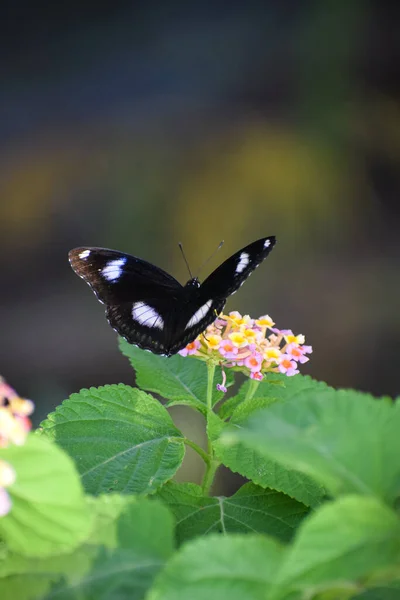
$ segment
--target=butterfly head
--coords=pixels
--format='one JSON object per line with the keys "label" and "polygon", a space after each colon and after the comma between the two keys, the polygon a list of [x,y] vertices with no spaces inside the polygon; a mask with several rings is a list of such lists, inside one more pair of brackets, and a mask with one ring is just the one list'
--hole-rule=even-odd
{"label": "butterfly head", "polygon": [[187,289],[195,289],[199,288],[201,284],[200,283],[199,279],[196,277],[193,278],[189,280],[188,280],[184,287]]}

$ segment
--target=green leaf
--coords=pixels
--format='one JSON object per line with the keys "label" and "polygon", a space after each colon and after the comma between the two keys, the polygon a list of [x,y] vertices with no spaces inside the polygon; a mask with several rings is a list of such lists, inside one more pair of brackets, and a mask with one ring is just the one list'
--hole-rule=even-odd
{"label": "green leaf", "polygon": [[[128,357],[136,373],[136,384],[144,390],[158,394],[168,400],[167,406],[180,405],[190,405],[206,415],[207,373],[207,366],[205,362],[189,357],[183,357],[178,354],[170,357],[165,357],[144,351],[120,338],[120,348],[123,354]],[[217,391],[216,384],[222,380],[221,370],[218,366],[215,371],[215,378],[212,401],[214,405],[224,397],[223,392]],[[227,387],[233,384],[233,373],[227,372]]]}
{"label": "green leaf", "polygon": [[[277,401],[289,401],[296,400],[325,391],[329,388],[326,383],[315,380],[310,377],[299,374],[291,377],[278,373],[268,373],[263,381],[260,382],[254,395],[254,399],[266,399],[269,401],[263,405],[275,403]],[[227,400],[220,408],[219,415],[222,419],[226,419],[232,416],[235,410],[245,402],[249,386],[251,385],[251,381],[246,381],[241,387],[237,395]]]}
{"label": "green leaf", "polygon": [[[262,454],[248,445],[240,442],[237,438],[237,428],[246,422],[247,418],[265,399],[254,398],[237,408],[233,413],[230,423],[224,423],[217,415],[213,415],[208,424],[208,434],[213,443],[213,447],[217,458],[226,466],[264,488],[269,488],[282,492],[307,506],[315,507],[320,504],[325,495],[325,489],[307,475],[285,465],[278,456],[276,460],[267,459]],[[225,443],[224,431],[229,437],[229,444]],[[267,414],[271,407],[266,410]]]}
{"label": "green leaf", "polygon": [[11,497],[12,503],[11,511],[0,519],[0,533],[9,549],[27,556],[48,556],[55,552],[67,551],[79,545],[87,537],[90,526],[90,516],[79,477],[72,460],[59,448],[45,439],[40,439],[31,433],[23,446],[11,445],[0,450],[0,458],[12,465],[16,473],[16,482],[7,489]]}
{"label": "green leaf", "polygon": [[181,464],[184,456],[184,439],[181,433],[174,425],[166,409],[156,400],[148,394],[125,385],[120,384],[82,390],[65,401],[42,424],[43,434],[56,441],[75,461],[86,490],[90,493],[97,494],[108,491],[117,491],[127,493],[152,493],[173,476]]}
{"label": "green leaf", "polygon": [[145,600],[175,600],[179,599],[202,600],[267,600],[268,592],[284,554],[285,549],[272,539],[251,534],[249,535],[233,535],[227,536],[213,535],[197,539],[184,545],[172,558],[157,578]]}
{"label": "green leaf", "polygon": [[284,461],[290,468],[299,470],[321,482],[334,495],[347,493],[374,494],[390,502],[394,501],[400,487],[400,412],[386,402],[374,400],[364,394],[348,391],[327,390],[314,397],[306,398],[295,403],[278,403],[252,417],[246,426],[237,427],[225,438],[225,443],[233,443],[234,450],[241,441],[247,449],[252,449],[271,460]]}
{"label": "green leaf", "polygon": [[251,483],[245,484],[231,497],[211,497],[204,496],[200,487],[192,483],[177,484],[169,481],[157,495],[168,505],[175,517],[176,523],[177,540],[181,543],[196,536],[214,532],[233,533],[265,533],[277,538],[283,542],[289,541],[298,525],[309,510],[303,505],[283,494],[272,490],[266,490]]}
{"label": "green leaf", "polygon": [[309,597],[311,592],[322,591],[342,582],[354,583],[355,588],[360,577],[369,576],[381,569],[388,568],[398,564],[400,557],[400,520],[392,510],[375,498],[355,495],[341,498],[333,502],[327,503],[302,523],[299,529],[298,534],[287,554],[277,575],[276,585],[271,592],[271,600],[285,599],[289,593],[302,591],[303,597]]}
{"label": "green leaf", "polygon": [[173,551],[173,522],[169,511],[160,502],[125,496],[110,495],[90,500],[89,504],[93,517],[94,526],[90,537],[85,544],[70,554],[56,555],[43,560],[34,559],[28,560],[16,555],[10,555],[0,567],[0,587],[2,600],[50,600],[54,598],[58,600],[111,600],[128,598],[134,600],[141,600],[152,583],[155,576]]}
{"label": "green leaf", "polygon": [[398,600],[400,597],[400,580],[384,587],[378,587],[368,590],[364,592],[359,595],[352,597],[356,600]]}

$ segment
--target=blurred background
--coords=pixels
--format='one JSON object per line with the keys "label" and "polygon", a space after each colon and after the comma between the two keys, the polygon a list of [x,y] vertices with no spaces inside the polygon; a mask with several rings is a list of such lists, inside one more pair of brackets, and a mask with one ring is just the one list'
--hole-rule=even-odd
{"label": "blurred background", "polygon": [[[1,98],[0,103],[0,372],[21,395],[36,401],[35,422],[78,388],[117,382],[132,383],[132,370],[117,349],[117,337],[105,321],[104,310],[87,286],[69,269],[67,250],[80,245],[111,247],[137,255],[160,266],[185,283],[188,275],[177,245],[181,240],[194,273],[224,238],[225,245],[202,273],[203,277],[236,250],[261,236],[277,235],[278,244],[270,256],[226,307],[256,316],[269,312],[279,327],[305,334],[315,353],[302,371],[335,386],[354,387],[380,395],[398,393],[399,312],[400,72],[400,4],[389,1],[366,0],[251,2],[69,2],[65,4],[4,0],[0,25]],[[177,419],[185,422],[187,413],[178,413]]]}

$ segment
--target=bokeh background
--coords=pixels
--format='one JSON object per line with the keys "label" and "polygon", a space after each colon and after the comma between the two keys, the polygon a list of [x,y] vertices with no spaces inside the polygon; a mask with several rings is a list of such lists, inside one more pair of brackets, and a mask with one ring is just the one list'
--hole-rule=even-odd
{"label": "bokeh background", "polygon": [[180,240],[194,272],[224,238],[224,246],[206,267],[203,277],[236,250],[263,235],[277,235],[278,243],[271,256],[228,303],[228,308],[257,316],[268,312],[280,327],[303,333],[315,351],[304,371],[333,385],[392,395],[398,394],[399,316],[400,69],[399,3],[380,0],[225,2],[96,2],[40,3],[3,1],[0,25],[1,96],[0,101],[0,372],[19,393],[36,401],[36,424],[52,408],[78,388],[117,382],[132,383],[132,370],[118,351],[116,336],[104,319],[103,309],[87,286],[71,272],[67,259],[68,249],[81,245],[97,245],[127,251],[163,267],[184,282],[188,276],[177,245]]}

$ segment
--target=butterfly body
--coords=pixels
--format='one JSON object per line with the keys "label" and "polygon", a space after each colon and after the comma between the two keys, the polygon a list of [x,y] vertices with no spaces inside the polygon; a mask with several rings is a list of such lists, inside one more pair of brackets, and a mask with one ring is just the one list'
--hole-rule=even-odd
{"label": "butterfly body", "polygon": [[174,354],[191,342],[214,321],[222,310],[228,297],[240,287],[250,274],[267,256],[275,243],[275,237],[269,237],[254,242],[233,255],[223,263],[201,284],[197,278],[190,279],[184,287],[173,277],[161,269],[139,258],[113,250],[92,247],[72,249],[68,255],[73,270],[90,285],[100,302],[106,304],[106,316],[111,326],[129,342],[157,354],[170,355]]}

